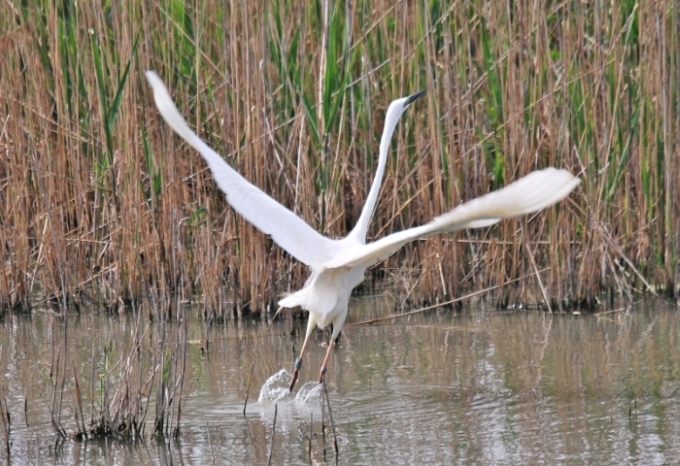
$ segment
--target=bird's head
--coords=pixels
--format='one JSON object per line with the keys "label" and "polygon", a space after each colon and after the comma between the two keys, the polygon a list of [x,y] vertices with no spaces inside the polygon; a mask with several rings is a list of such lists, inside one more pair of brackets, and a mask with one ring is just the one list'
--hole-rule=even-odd
{"label": "bird's head", "polygon": [[425,93],[425,88],[409,96],[394,100],[390,105],[386,113],[386,121],[394,121],[395,125],[401,115],[411,104]]}

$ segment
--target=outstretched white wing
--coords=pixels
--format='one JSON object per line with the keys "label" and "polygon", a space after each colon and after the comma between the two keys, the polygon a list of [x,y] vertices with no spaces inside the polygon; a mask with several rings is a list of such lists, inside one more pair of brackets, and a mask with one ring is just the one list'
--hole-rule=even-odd
{"label": "outstretched white wing", "polygon": [[349,250],[340,251],[333,259],[323,264],[323,268],[329,269],[362,265],[368,267],[387,258],[409,242],[438,233],[470,228],[478,228],[494,224],[504,219],[538,211],[558,202],[568,195],[581,181],[565,170],[548,168],[540,171],[536,171],[505,187],[465,203],[431,221],[427,224],[392,234],[372,243],[364,245],[356,245]]}
{"label": "outstretched white wing", "polygon": [[207,163],[218,186],[226,195],[226,199],[233,209],[264,233],[269,234],[276,243],[295,258],[311,267],[315,268],[335,255],[337,248],[337,242],[321,235],[300,218],[245,179],[228,165],[223,158],[203,142],[189,127],[177,109],[164,84],[154,71],[146,71],[146,77],[152,88],[156,105],[161,115],[174,131],[198,151]]}

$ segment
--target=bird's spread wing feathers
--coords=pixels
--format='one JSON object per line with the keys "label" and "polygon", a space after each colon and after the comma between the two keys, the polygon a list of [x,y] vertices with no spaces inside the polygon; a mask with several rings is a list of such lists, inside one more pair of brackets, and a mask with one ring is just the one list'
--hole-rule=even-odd
{"label": "bird's spread wing feathers", "polygon": [[357,245],[350,250],[341,252],[329,261],[323,264],[323,268],[328,269],[361,265],[368,267],[385,259],[410,242],[436,233],[447,232],[470,228],[479,228],[494,224],[504,219],[538,211],[556,203],[564,198],[579,184],[580,180],[565,170],[549,168],[533,172],[508,186],[465,203],[431,221],[427,224],[392,234],[372,243],[364,245]]}
{"label": "bird's spread wing feathers", "polygon": [[336,251],[336,241],[324,237],[296,215],[249,182],[229,166],[224,159],[201,140],[189,127],[177,109],[161,79],[152,71],[147,71],[146,76],[153,90],[154,99],[159,112],[172,129],[200,153],[207,163],[218,186],[225,193],[228,202],[239,214],[264,233],[269,234],[278,245],[298,260],[314,268],[332,257]]}

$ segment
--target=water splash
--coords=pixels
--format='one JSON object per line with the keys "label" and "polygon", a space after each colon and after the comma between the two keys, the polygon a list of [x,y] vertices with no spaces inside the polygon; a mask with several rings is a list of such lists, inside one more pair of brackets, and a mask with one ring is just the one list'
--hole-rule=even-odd
{"label": "water splash", "polygon": [[[281,401],[287,398],[291,398],[289,387],[293,376],[286,369],[282,369],[268,378],[261,388],[257,404],[261,406],[267,406]],[[301,387],[292,399],[296,405],[304,405],[312,401],[319,401],[323,395],[323,385],[317,382],[308,382],[301,386]]]}
{"label": "water splash", "polygon": [[261,388],[257,404],[262,405],[266,405],[280,401],[289,395],[289,386],[293,375],[284,369],[282,369],[267,379]]}
{"label": "water splash", "polygon": [[323,393],[323,384],[316,382],[308,382],[301,386],[295,397],[296,404],[301,405],[305,404],[310,401],[318,401],[322,399]]}

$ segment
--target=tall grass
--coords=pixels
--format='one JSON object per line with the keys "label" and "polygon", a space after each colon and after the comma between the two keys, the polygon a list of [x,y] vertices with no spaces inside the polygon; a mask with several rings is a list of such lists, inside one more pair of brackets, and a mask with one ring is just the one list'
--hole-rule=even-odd
{"label": "tall grass", "polygon": [[394,292],[430,300],[505,281],[545,267],[543,296],[534,295],[536,282],[505,289],[498,297],[500,305],[531,301],[594,304],[603,291],[630,297],[647,288],[677,294],[680,210],[675,189],[679,181],[679,16],[674,2],[515,2],[462,0],[450,2],[289,1],[226,3],[212,0],[143,2],[6,2],[0,21],[0,146],[0,239],[4,268],[0,281],[2,308],[28,308],[49,299],[62,308],[88,300],[108,307],[149,297],[163,309],[174,299],[203,299],[207,317],[225,317],[244,308],[258,311],[273,303],[278,293],[300,287],[307,271],[229,209],[198,155],[175,137],[158,116],[142,73],[153,68],[165,79],[187,121],[241,173],[325,234],[344,235],[357,219],[372,180],[384,111],[391,100],[427,87],[427,98],[408,110],[398,128],[370,238],[421,223],[461,202],[499,187],[535,169],[551,165],[569,169],[583,178],[582,188],[561,205],[533,217],[508,221],[489,229],[433,238],[415,244],[368,273],[368,285],[387,278]]}

